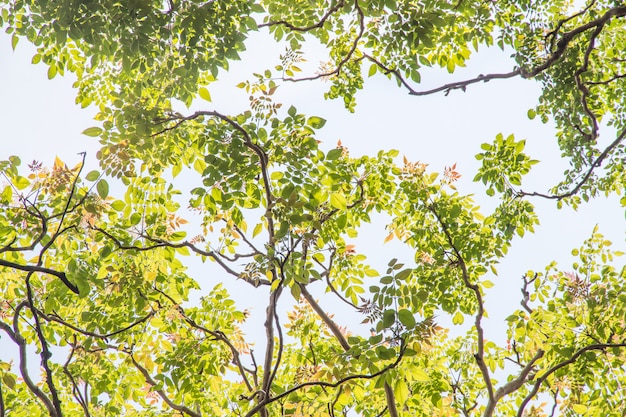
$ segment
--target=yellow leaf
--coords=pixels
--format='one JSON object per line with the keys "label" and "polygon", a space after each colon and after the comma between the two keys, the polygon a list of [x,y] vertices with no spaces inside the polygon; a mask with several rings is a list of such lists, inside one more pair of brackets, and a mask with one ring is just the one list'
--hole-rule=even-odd
{"label": "yellow leaf", "polygon": [[55,158],[54,164],[54,168],[55,168],[59,169],[64,168],[65,165],[61,159],[57,156]]}
{"label": "yellow leaf", "polygon": [[394,233],[393,232],[391,233],[384,239],[384,243],[386,243],[392,240],[394,236]]}

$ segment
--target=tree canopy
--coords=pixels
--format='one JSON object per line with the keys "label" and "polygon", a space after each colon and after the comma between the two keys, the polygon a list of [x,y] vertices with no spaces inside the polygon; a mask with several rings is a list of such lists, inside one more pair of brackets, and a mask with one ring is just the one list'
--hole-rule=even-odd
{"label": "tree canopy", "polygon": [[[626,381],[626,268],[598,229],[571,251],[578,259],[571,267],[549,263],[544,269],[519,271],[519,278],[497,277],[497,270],[515,239],[524,239],[541,221],[532,202],[544,198],[575,209],[602,195],[616,195],[624,208],[626,112],[622,103],[626,87],[626,8],[617,2],[428,0],[204,1],[182,0],[82,1],[0,0],[0,24],[11,36],[14,49],[21,40],[37,46],[32,63],[46,65],[49,78],[73,73],[77,104],[97,108],[96,123],[82,133],[99,141],[99,170],[85,171],[85,154],[79,162],[56,159],[49,168],[36,160],[24,167],[19,156],[2,156],[0,198],[0,327],[3,341],[15,346],[16,356],[0,355],[0,416],[355,416],[623,416],[626,412],[623,385]],[[433,173],[424,161],[410,161],[396,150],[383,150],[374,155],[354,156],[341,143],[329,148],[318,138],[327,120],[275,99],[275,92],[302,82],[318,82],[326,99],[342,99],[347,112],[354,111],[366,77],[381,77],[419,101],[421,96],[480,89],[482,83],[521,79],[542,85],[538,104],[520,116],[555,124],[555,140],[568,167],[561,177],[545,179],[549,192],[522,189],[523,178],[542,156],[525,153],[525,141],[503,134],[476,150],[481,166],[473,175],[493,202],[491,210],[480,209],[473,196],[456,187],[461,174],[454,165]],[[211,92],[255,36],[287,48],[268,69],[249,62],[255,73],[234,87],[249,94],[249,109],[233,115],[223,110],[225,103],[212,102]],[[499,48],[514,59],[509,72],[484,74],[421,90],[422,76],[437,68],[453,76],[479,49]],[[496,344],[485,328],[486,300],[501,284],[522,290],[506,318],[507,344]],[[373,225],[382,239],[401,248],[396,258],[382,260],[360,243]],[[322,52],[324,61],[315,73],[301,70],[308,47]],[[250,321],[260,323],[258,332],[245,331]]]}

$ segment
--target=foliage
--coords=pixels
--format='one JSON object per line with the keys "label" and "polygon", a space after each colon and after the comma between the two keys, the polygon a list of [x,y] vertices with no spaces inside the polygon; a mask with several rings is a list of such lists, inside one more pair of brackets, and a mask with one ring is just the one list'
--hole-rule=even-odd
{"label": "foliage", "polygon": [[[100,170],[83,174],[84,160],[71,169],[58,158],[50,169],[35,161],[25,171],[18,156],[1,161],[0,228],[1,303],[0,326],[18,354],[0,359],[0,415],[109,416],[114,415],[362,416],[541,415],[624,415],[625,269],[615,266],[617,255],[597,229],[573,255],[580,258],[571,271],[551,264],[543,271],[521,271],[522,307],[506,318],[509,343],[500,347],[484,334],[485,300],[513,239],[532,233],[539,221],[530,198],[539,196],[576,206],[602,193],[624,197],[625,117],[623,106],[626,7],[593,0],[578,11],[566,1],[461,1],[344,0],[235,2],[159,1],[0,1],[1,22],[16,44],[24,37],[38,47],[32,62],[48,65],[48,78],[74,72],[79,105],[98,107],[97,124],[82,133],[100,139]],[[453,164],[440,175],[419,161],[399,160],[395,150],[354,158],[340,141],[334,149],[323,148],[316,137],[327,121],[274,101],[275,91],[297,81],[328,80],[327,98],[342,98],[348,110],[354,110],[364,71],[392,78],[413,97],[468,89],[475,83],[518,77],[542,83],[541,101],[527,116],[556,122],[558,146],[571,165],[550,194],[521,191],[523,178],[537,161],[524,153],[525,141],[499,135],[476,156],[483,164],[474,177],[497,202],[490,212],[482,212],[471,197],[455,188],[460,175]],[[247,38],[264,34],[289,46],[276,65],[237,85],[250,95],[250,109],[234,115],[209,108],[211,86],[246,47]],[[495,73],[418,91],[425,67],[440,67],[452,74],[480,48],[495,45],[514,52],[515,66],[510,73]],[[389,260],[386,269],[361,252],[364,230],[382,216],[387,221],[385,241],[400,245],[409,257]],[[318,42],[329,56],[316,74],[300,76],[303,46]],[[333,315],[353,314],[364,322],[344,329]],[[175,104],[197,105],[202,99],[202,110],[181,112]],[[243,295],[265,310],[241,309]],[[280,303],[289,298],[297,304],[288,312]],[[606,143],[600,140],[600,130],[616,135]],[[262,332],[249,331],[249,322],[261,323]],[[447,320],[456,326],[450,331],[436,323]],[[191,264],[192,256],[210,264]],[[40,361],[41,377],[31,368]]]}

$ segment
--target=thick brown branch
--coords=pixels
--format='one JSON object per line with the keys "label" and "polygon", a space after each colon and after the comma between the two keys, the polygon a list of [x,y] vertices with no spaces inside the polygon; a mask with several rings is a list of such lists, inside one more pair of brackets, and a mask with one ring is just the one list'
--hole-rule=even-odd
{"label": "thick brown branch", "polygon": [[483,414],[485,416],[492,416],[498,401],[507,395],[518,390],[527,380],[528,376],[533,368],[534,364],[544,355],[544,351],[540,349],[530,361],[526,365],[517,377],[496,390],[495,394],[494,401],[489,401]]}
{"label": "thick brown branch", "polygon": [[[338,326],[325,312],[308,291],[305,285],[299,284],[302,296],[306,299],[309,304],[329,328],[340,344],[345,351],[350,351],[350,345]],[[394,396],[393,389],[385,382],[384,387],[387,405],[391,417],[398,417],[398,414]]]}
{"label": "thick brown branch", "polygon": [[57,271],[47,268],[39,266],[33,265],[23,265],[5,260],[0,259],[0,266],[19,270],[31,273],[38,272],[47,274],[52,275],[60,279],[70,290],[76,294],[80,294],[79,293],[78,287],[71,283],[67,278],[65,272],[61,272]]}
{"label": "thick brown branch", "polygon": [[337,325],[326,313],[322,307],[318,304],[314,298],[308,291],[305,285],[299,284],[302,296],[306,299],[309,304],[331,331],[345,351],[350,351],[350,346],[347,340]]}

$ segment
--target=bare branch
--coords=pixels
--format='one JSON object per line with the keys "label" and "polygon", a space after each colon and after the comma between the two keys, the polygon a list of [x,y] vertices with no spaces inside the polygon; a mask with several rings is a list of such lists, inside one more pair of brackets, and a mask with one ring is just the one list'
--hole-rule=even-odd
{"label": "bare branch", "polygon": [[339,342],[342,347],[345,351],[350,351],[350,346],[347,340],[337,325],[326,313],[316,301],[312,295],[308,291],[304,284],[299,284],[302,296],[306,299],[309,304],[328,327]]}
{"label": "bare branch", "polygon": [[524,284],[521,290],[523,297],[522,301],[520,302],[523,307],[528,313],[532,313],[533,311],[528,305],[528,303],[530,299],[530,294],[528,288],[528,286],[538,278],[538,274],[535,274],[533,278],[529,280],[526,276],[523,276],[523,280]]}

